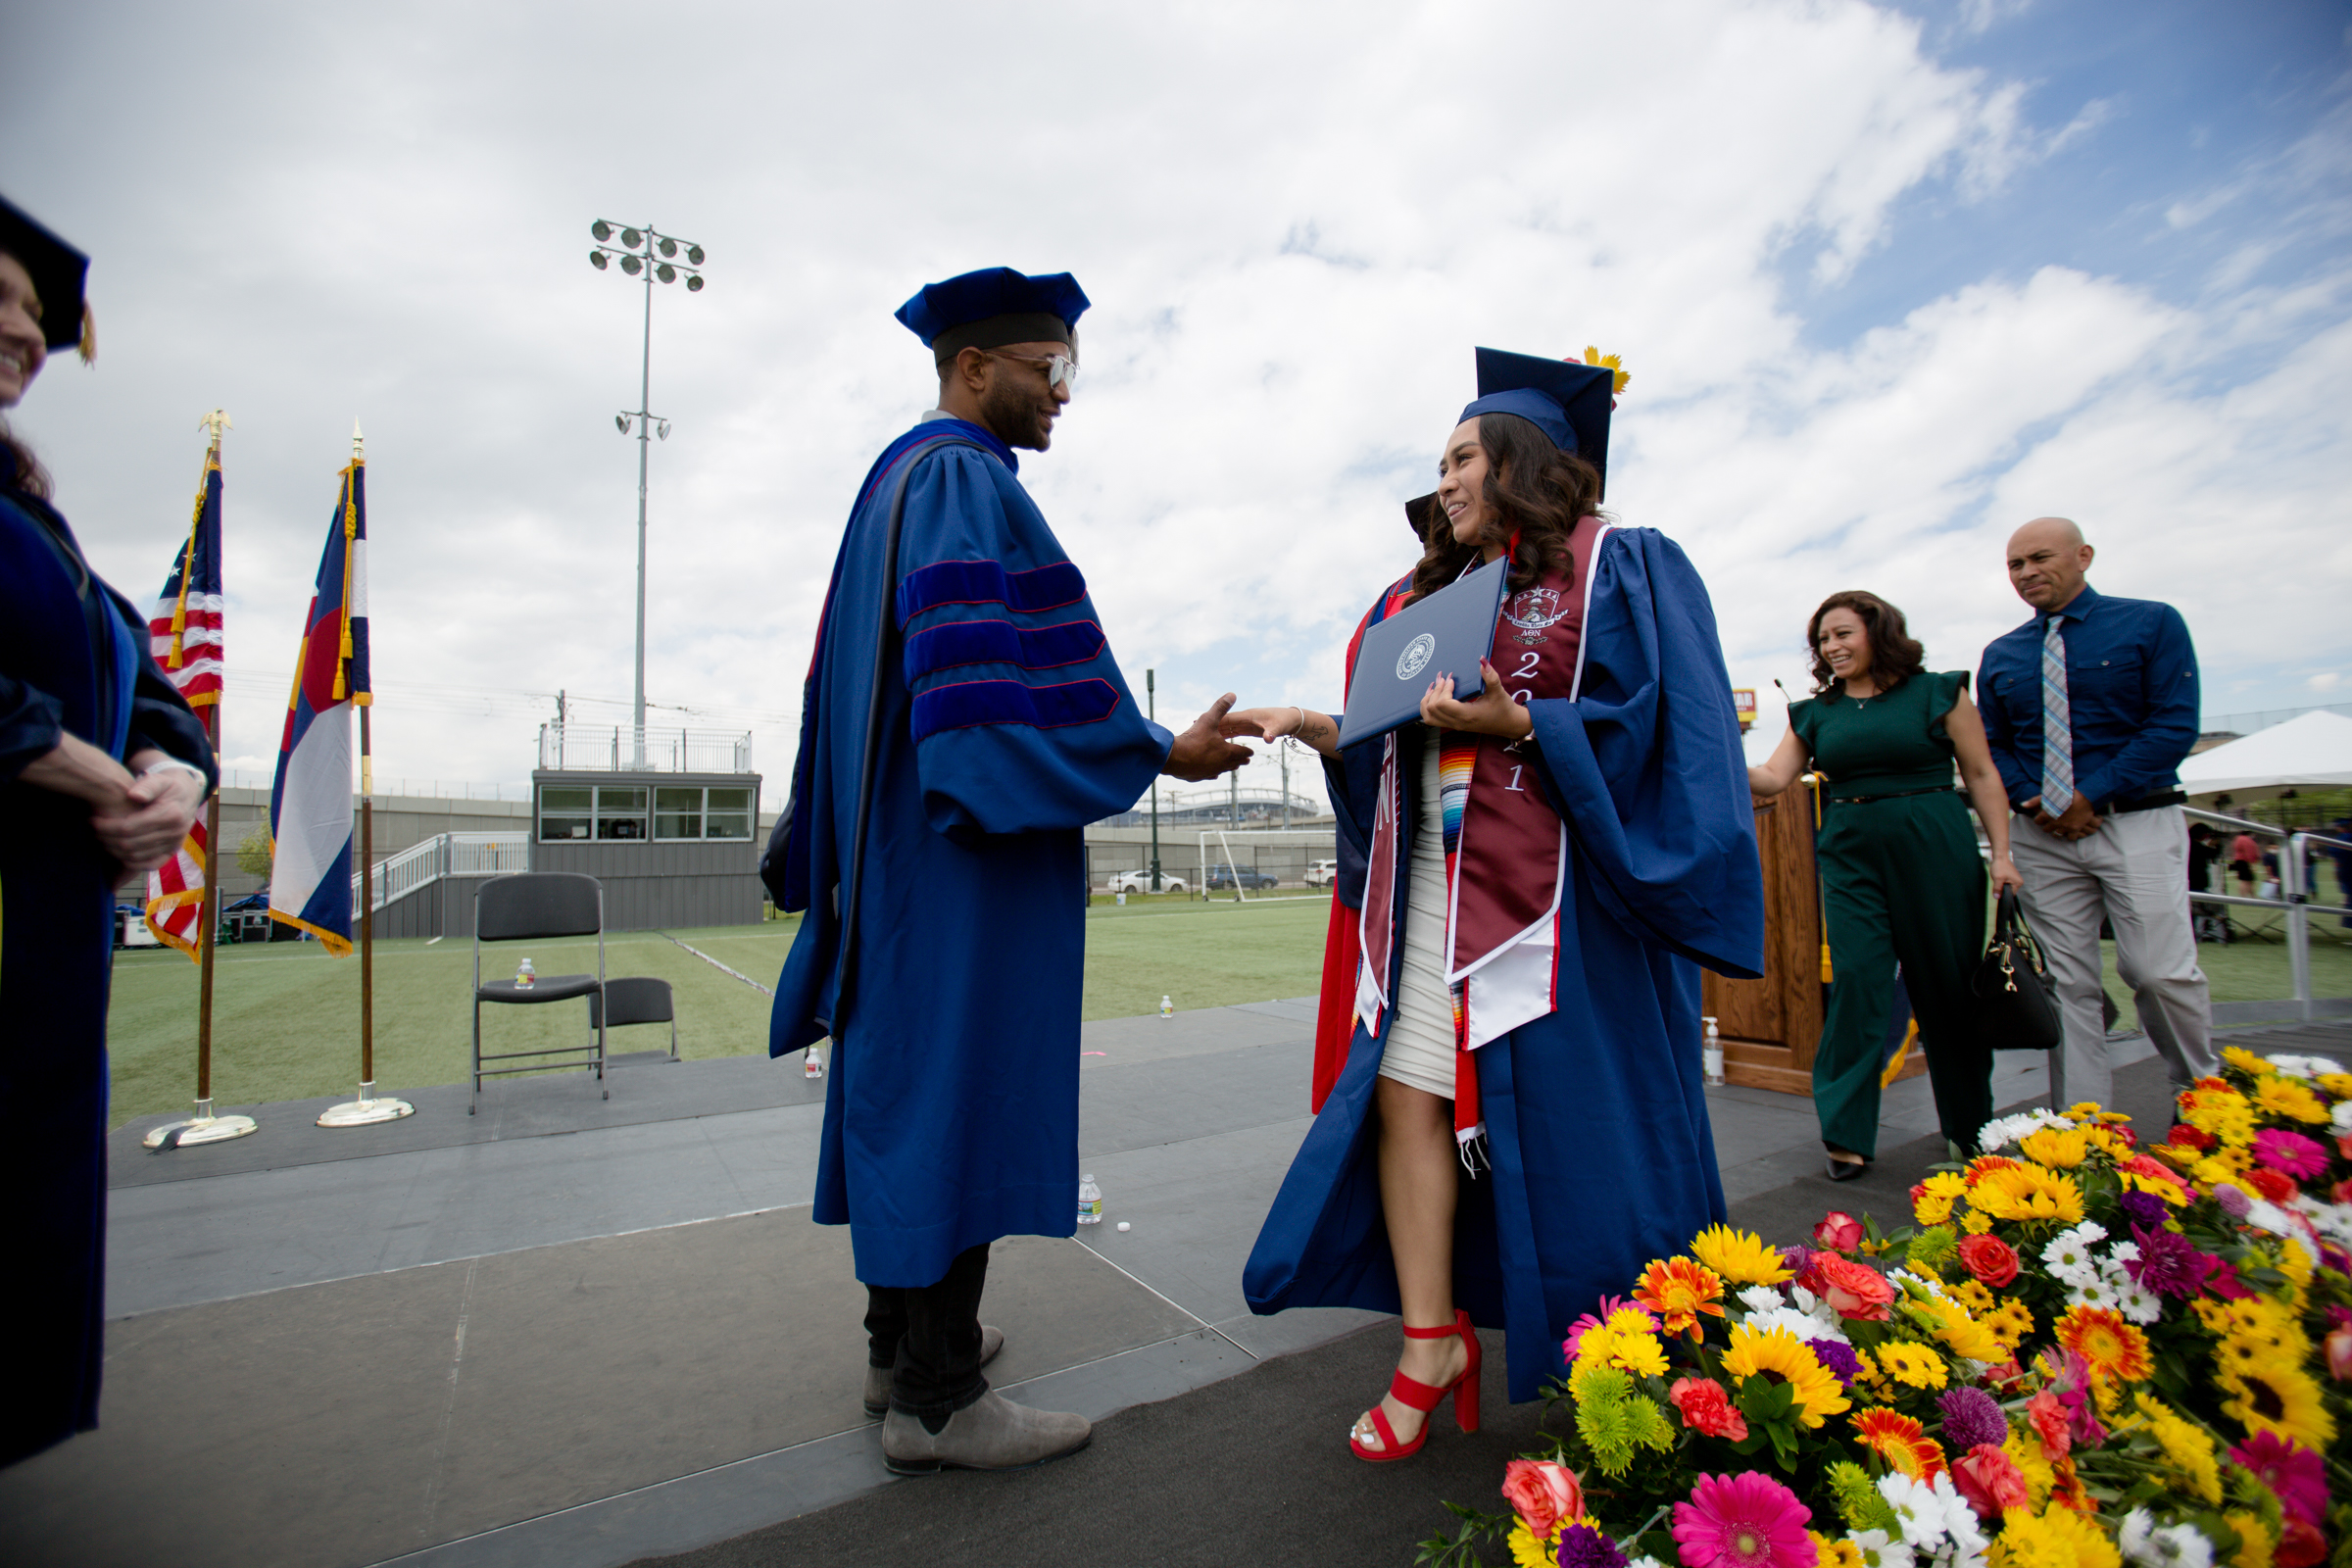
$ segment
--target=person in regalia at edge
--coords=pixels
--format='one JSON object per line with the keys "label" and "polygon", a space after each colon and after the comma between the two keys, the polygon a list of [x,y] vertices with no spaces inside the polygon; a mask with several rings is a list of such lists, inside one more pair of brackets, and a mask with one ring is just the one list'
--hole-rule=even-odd
{"label": "person in regalia at edge", "polygon": [[940,404],[881,453],[861,484],[834,567],[807,685],[791,797],[760,868],[779,907],[807,913],[778,981],[769,1048],[778,1056],[833,1037],[813,1219],[850,1226],[858,1277],[869,1287],[867,1413],[882,1418],[885,1462],[898,1474],[1026,1465],[1077,1449],[1091,1435],[1083,1417],[1031,1410],[993,1394],[981,1369],[1004,1339],[977,1319],[992,1241],[1012,1234],[1069,1237],[1075,1230],[1084,894],[1081,827],[1130,807],[1159,773],[1205,781],[1250,759],[1218,732],[1230,694],[1179,737],[1148,720],[1122,681],[1080,574],[1019,481],[1016,448],[1045,452],[1077,374],[1076,321],[1089,303],[1073,277],[991,269],[924,287],[896,314],[935,353]]}
{"label": "person in regalia at edge", "polygon": [[[0,423],[0,1190],[9,1194],[15,1357],[0,1432],[0,1464],[14,1463],[97,1425],[102,1366],[108,1074],[106,1045],[117,881],[173,857],[218,777],[202,723],[152,661],[146,618],[92,571],[33,454]],[[52,350],[77,344],[92,357],[83,294],[88,259],[0,198],[0,411],[16,407]]]}
{"label": "person in regalia at edge", "polygon": [[1708,593],[1681,549],[1654,529],[1619,526],[1599,514],[1613,387],[1610,368],[1478,350],[1478,391],[1440,457],[1441,489],[1406,509],[1425,550],[1419,565],[1375,602],[1357,632],[1507,551],[1514,564],[1480,694],[1463,701],[1446,675],[1423,696],[1420,723],[1340,751],[1332,717],[1297,707],[1233,711],[1227,732],[1296,737],[1323,752],[1341,835],[1342,873],[1324,969],[1310,1127],[1248,1260],[1244,1288],[1253,1312],[1337,1304],[1401,1314],[1405,1341],[1390,1393],[1349,1434],[1355,1455],[1372,1462],[1406,1458],[1425,1443],[1429,1414],[1450,1391],[1460,1427],[1477,1429],[1481,1325],[1505,1331],[1510,1399],[1527,1400],[1563,1368],[1562,1336],[1572,1320],[1726,1214],[1701,1079],[1698,966],[1752,979],[1762,968],[1762,886],[1742,750]]}

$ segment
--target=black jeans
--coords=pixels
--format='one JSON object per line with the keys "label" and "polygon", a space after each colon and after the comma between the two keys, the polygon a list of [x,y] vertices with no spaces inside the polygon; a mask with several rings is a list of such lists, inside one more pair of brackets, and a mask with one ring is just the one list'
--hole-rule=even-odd
{"label": "black jeans", "polygon": [[892,1408],[924,1419],[927,1427],[973,1403],[990,1388],[980,1369],[982,1337],[978,1314],[988,1267],[989,1246],[983,1243],[958,1253],[940,1282],[921,1288],[868,1287],[869,1306],[863,1323],[869,1336],[869,1364],[894,1368]]}

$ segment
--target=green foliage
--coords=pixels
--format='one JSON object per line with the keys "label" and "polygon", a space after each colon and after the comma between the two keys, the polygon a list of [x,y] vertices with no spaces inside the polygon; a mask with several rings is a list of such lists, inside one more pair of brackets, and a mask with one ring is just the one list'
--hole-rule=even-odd
{"label": "green foliage", "polygon": [[235,864],[240,872],[266,880],[270,876],[272,869],[271,844],[268,828],[264,825],[257,825],[240,840],[235,851]]}
{"label": "green foliage", "polygon": [[1656,1401],[1636,1391],[1632,1375],[1616,1367],[1586,1372],[1578,1400],[1577,1429],[1602,1474],[1614,1480],[1625,1476],[1640,1450],[1667,1451],[1674,1446],[1674,1435]]}
{"label": "green foliage", "polygon": [[1515,1521],[1512,1513],[1490,1514],[1447,1501],[1444,1505],[1458,1521],[1455,1534],[1450,1540],[1440,1533],[1418,1544],[1415,1568],[1486,1568],[1486,1559],[1477,1548],[1483,1543],[1504,1539]]}

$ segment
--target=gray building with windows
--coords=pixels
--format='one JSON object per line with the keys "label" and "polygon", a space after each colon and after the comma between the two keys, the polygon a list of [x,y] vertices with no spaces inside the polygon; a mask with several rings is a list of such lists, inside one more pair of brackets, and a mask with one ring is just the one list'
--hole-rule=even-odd
{"label": "gray building with windows", "polygon": [[608,931],[757,923],[764,894],[758,879],[760,775],[750,770],[749,736],[649,732],[641,746],[628,731],[579,732],[549,725],[541,743],[541,766],[532,774],[531,870],[587,873],[603,882]]}

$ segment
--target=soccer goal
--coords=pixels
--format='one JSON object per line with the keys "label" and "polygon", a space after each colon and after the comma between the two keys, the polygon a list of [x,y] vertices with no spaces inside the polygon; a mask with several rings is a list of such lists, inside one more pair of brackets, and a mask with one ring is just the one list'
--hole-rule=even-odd
{"label": "soccer goal", "polygon": [[1328,880],[1309,880],[1320,865],[1337,860],[1335,830],[1326,828],[1285,829],[1215,828],[1198,833],[1200,886],[1210,899],[1230,897],[1238,904],[1328,895]]}

